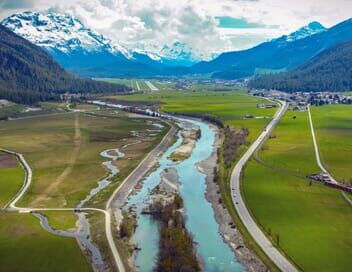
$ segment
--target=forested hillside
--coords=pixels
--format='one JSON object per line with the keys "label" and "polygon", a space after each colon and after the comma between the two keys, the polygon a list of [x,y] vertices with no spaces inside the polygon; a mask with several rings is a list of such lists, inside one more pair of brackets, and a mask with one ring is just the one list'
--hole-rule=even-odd
{"label": "forested hillside", "polygon": [[55,98],[59,94],[69,92],[74,93],[97,92],[121,92],[130,90],[126,86],[88,80],[77,78],[67,72],[56,63],[45,51],[19,36],[2,26],[0,26],[0,98],[5,98],[17,102],[30,104],[39,101],[47,100]]}
{"label": "forested hillside", "polygon": [[339,91],[352,90],[352,41],[340,44],[332,48],[326,50],[319,54],[306,64],[292,71],[280,74],[260,77],[250,82],[250,87],[256,88],[275,89],[291,92],[302,91]]}
{"label": "forested hillside", "polygon": [[315,23],[307,25],[313,29],[317,28],[321,30],[312,35],[305,35],[301,39],[295,36],[302,34],[300,30],[289,35],[260,44],[252,48],[246,50],[222,53],[220,56],[209,62],[200,62],[192,67],[193,73],[212,73],[213,78],[234,79],[248,77],[256,74],[258,70],[266,70],[276,72],[283,70],[290,70],[302,65],[321,52],[340,43],[352,40],[352,19],[349,19],[328,29],[322,29]]}

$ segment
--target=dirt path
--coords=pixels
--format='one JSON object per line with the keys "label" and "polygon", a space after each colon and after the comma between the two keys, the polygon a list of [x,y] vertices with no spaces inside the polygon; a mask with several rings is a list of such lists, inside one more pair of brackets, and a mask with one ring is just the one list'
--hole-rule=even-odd
{"label": "dirt path", "polygon": [[[117,269],[117,271],[122,272],[126,271],[120,255],[114,242],[112,230],[112,209],[111,204],[116,195],[121,188],[123,184],[127,183],[134,175],[138,175],[140,168],[144,168],[145,164],[149,164],[150,160],[154,161],[156,156],[161,152],[165,146],[167,146],[169,141],[172,141],[172,137],[176,131],[175,127],[171,125],[171,128],[161,141],[144,159],[137,167],[114,192],[108,201],[105,210],[96,208],[80,208],[79,211],[95,211],[104,213],[105,217],[105,233],[109,246],[114,258]],[[23,213],[29,213],[33,211],[77,211],[77,208],[33,208],[33,206],[24,208],[25,207],[17,207],[16,204],[28,189],[32,182],[32,171],[22,154],[0,148],[0,150],[17,156],[25,172],[25,180],[23,185],[20,190],[5,208],[9,207],[9,210],[14,210]],[[71,173],[74,164],[78,155],[79,149],[80,151],[81,138],[79,122],[79,115],[75,114],[75,126],[74,149],[69,160],[69,163],[67,167],[55,181],[55,186],[50,186],[44,191],[46,192],[55,189],[66,176]],[[46,196],[44,192],[42,196]],[[39,201],[37,198],[35,202]]]}
{"label": "dirt path", "polygon": [[56,179],[56,180],[43,190],[41,194],[34,200],[31,203],[32,206],[35,205],[48,198],[48,195],[56,190],[65,179],[68,175],[70,175],[76,162],[80,150],[81,144],[81,136],[80,127],[79,114],[75,113],[74,124],[74,131],[75,129],[74,138],[74,147],[71,154],[69,159],[68,159],[66,168],[63,171]]}

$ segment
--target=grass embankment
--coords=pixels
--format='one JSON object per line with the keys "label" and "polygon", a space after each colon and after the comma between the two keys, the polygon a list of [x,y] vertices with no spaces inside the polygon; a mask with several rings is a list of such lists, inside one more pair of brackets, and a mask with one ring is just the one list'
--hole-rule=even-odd
{"label": "grass embankment", "polygon": [[92,271],[88,261],[81,251],[75,239],[71,238],[65,238],[54,235],[47,232],[40,226],[38,219],[31,215],[27,214],[5,213],[0,213],[0,271],[34,271],[38,272],[55,271]]}
{"label": "grass embankment", "polygon": [[[272,240],[278,246],[304,271],[348,271],[350,267],[350,257],[348,253],[352,251],[352,234],[350,226],[352,219],[352,209],[343,198],[339,191],[315,183],[311,184],[307,180],[293,176],[279,170],[272,170],[260,164],[252,159],[246,167],[243,180],[243,194],[250,210],[262,228]],[[274,133],[275,137],[268,140],[260,154],[260,156],[265,162],[281,169],[287,169],[303,175],[320,171],[315,162],[313,145],[308,121],[307,113],[289,112],[282,119]]]}
{"label": "grass embankment", "polygon": [[352,105],[325,105],[320,107],[311,107],[311,112],[320,154],[321,155],[321,159],[324,165],[338,181],[343,182],[352,186],[352,163],[351,159],[352,149]]}
{"label": "grass embankment", "polygon": [[47,217],[49,224],[53,229],[60,230],[72,230],[76,229],[76,223],[78,218],[77,216],[74,212],[68,211],[44,211],[46,212],[41,211],[40,213]]}

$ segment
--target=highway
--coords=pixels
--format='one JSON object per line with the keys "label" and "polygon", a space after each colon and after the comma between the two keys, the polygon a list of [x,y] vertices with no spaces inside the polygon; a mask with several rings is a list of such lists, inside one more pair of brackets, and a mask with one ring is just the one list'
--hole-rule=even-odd
{"label": "highway", "polygon": [[261,147],[261,146],[269,136],[288,108],[288,104],[284,101],[280,101],[281,106],[274,116],[271,122],[267,126],[261,134],[245,153],[235,166],[231,175],[231,193],[232,201],[241,220],[253,238],[265,253],[281,271],[288,272],[295,272],[299,270],[281,253],[277,250],[255,222],[246,206],[241,194],[240,188],[241,182],[241,173],[244,166],[257,149]]}

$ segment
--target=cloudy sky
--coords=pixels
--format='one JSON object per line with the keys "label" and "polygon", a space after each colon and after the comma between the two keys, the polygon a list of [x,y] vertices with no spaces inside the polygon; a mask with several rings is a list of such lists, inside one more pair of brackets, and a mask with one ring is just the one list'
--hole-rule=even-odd
{"label": "cloudy sky", "polygon": [[352,16],[352,0],[294,0],[290,1],[276,0],[0,0],[0,15],[1,19],[16,12],[27,10],[53,11],[71,14],[79,18],[88,26],[106,35],[114,41],[131,48],[144,46],[148,48],[159,48],[166,44],[171,44],[177,40],[187,44],[204,57],[210,57],[211,53],[247,48],[263,41],[289,33],[312,21],[318,21],[328,27],[333,25]]}

